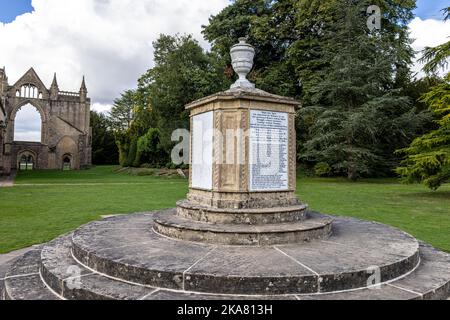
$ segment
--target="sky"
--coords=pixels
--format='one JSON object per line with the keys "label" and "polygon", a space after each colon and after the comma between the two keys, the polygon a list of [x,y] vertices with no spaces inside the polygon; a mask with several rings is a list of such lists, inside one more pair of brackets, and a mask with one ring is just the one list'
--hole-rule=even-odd
{"label": "sky", "polygon": [[[0,67],[5,66],[10,85],[18,80],[32,65],[48,87],[56,71],[60,90],[68,91],[78,91],[84,74],[92,104],[92,109],[102,112],[108,111],[114,99],[127,89],[135,88],[137,78],[153,65],[153,52],[152,43],[162,33],[168,34],[183,33],[192,34],[206,50],[210,45],[201,36],[201,25],[207,24],[209,17],[220,12],[231,0],[43,0],[0,0]],[[450,21],[443,23],[441,9],[450,5],[450,0],[417,0],[416,19],[409,24],[414,50],[421,51],[427,46],[435,46],[447,41],[450,34]],[[39,135],[27,124],[20,130],[35,137]],[[421,76],[419,63],[415,63],[413,70]],[[31,112],[26,107],[25,114]]]}
{"label": "sky", "polygon": [[14,139],[16,141],[41,142],[41,120],[40,115],[32,105],[28,104],[21,108],[18,112],[16,116],[15,122]]}

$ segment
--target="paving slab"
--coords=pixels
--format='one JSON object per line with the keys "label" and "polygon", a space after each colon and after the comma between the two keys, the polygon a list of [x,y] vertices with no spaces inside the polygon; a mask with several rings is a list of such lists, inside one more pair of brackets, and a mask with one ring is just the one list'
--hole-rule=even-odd
{"label": "paving slab", "polygon": [[286,293],[310,293],[318,291],[318,278],[314,273],[302,266],[272,247],[258,247],[252,248],[232,247],[225,247],[219,246],[185,273],[185,289],[189,291],[214,292],[219,289],[220,293],[243,294],[255,294],[272,295]]}
{"label": "paving slab", "polygon": [[336,301],[341,300],[350,300],[354,301],[371,300],[369,301],[378,300],[420,300],[421,296],[417,294],[409,292],[387,285],[383,285],[378,288],[366,289],[352,291],[346,292],[323,294],[304,296],[300,295],[296,297],[300,300],[332,300]]}
{"label": "paving slab", "polygon": [[10,278],[5,281],[5,294],[6,300],[60,300],[60,298],[53,294],[44,284],[41,280],[40,275],[36,274],[37,275],[23,276],[14,278]]}

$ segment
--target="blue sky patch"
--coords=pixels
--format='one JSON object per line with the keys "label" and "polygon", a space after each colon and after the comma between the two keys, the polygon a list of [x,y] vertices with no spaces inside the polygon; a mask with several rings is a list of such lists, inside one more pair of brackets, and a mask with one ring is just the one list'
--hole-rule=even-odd
{"label": "blue sky patch", "polygon": [[[33,8],[31,4],[31,0],[0,0],[0,22],[7,23],[13,22],[15,18],[20,15],[28,12],[32,12]],[[422,19],[436,19],[441,20],[443,17],[442,13],[440,10],[446,7],[450,6],[449,0],[417,0],[417,9],[415,10],[415,14]]]}
{"label": "blue sky patch", "polygon": [[450,6],[450,0],[417,0],[417,8],[414,13],[423,20],[427,19],[431,19],[442,20],[443,18],[443,14],[441,10],[445,8]]}
{"label": "blue sky patch", "polygon": [[25,13],[34,11],[31,4],[31,0],[0,0],[0,22],[7,23],[14,21],[16,17]]}

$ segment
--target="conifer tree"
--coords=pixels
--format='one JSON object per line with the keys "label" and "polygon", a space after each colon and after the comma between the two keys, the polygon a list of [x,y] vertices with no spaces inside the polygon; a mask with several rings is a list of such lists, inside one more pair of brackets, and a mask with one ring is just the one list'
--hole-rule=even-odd
{"label": "conifer tree", "polygon": [[[443,183],[450,181],[450,73],[447,73],[442,82],[432,88],[432,90],[424,95],[421,100],[428,105],[431,111],[436,115],[437,119],[438,129],[432,131],[413,141],[410,147],[399,151],[400,154],[406,154],[406,158],[396,172],[402,176],[404,181],[409,183],[422,182],[430,188],[434,190],[438,189]],[[440,68],[445,68],[448,64],[448,57],[450,57],[450,41],[434,48],[425,48],[422,61],[427,62],[424,68],[425,72],[433,74]],[[445,16],[445,20],[450,19],[450,8],[443,9]]]}

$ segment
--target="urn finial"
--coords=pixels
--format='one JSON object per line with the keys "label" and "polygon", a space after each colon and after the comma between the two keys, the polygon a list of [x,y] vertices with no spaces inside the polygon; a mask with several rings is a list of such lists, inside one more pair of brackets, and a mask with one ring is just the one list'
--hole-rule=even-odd
{"label": "urn finial", "polygon": [[254,47],[247,43],[246,38],[242,37],[243,38],[239,38],[239,43],[233,46],[230,52],[232,61],[232,65],[234,70],[238,74],[239,78],[230,88],[255,88],[255,85],[245,78],[252,69],[254,57],[255,57],[255,51]]}

